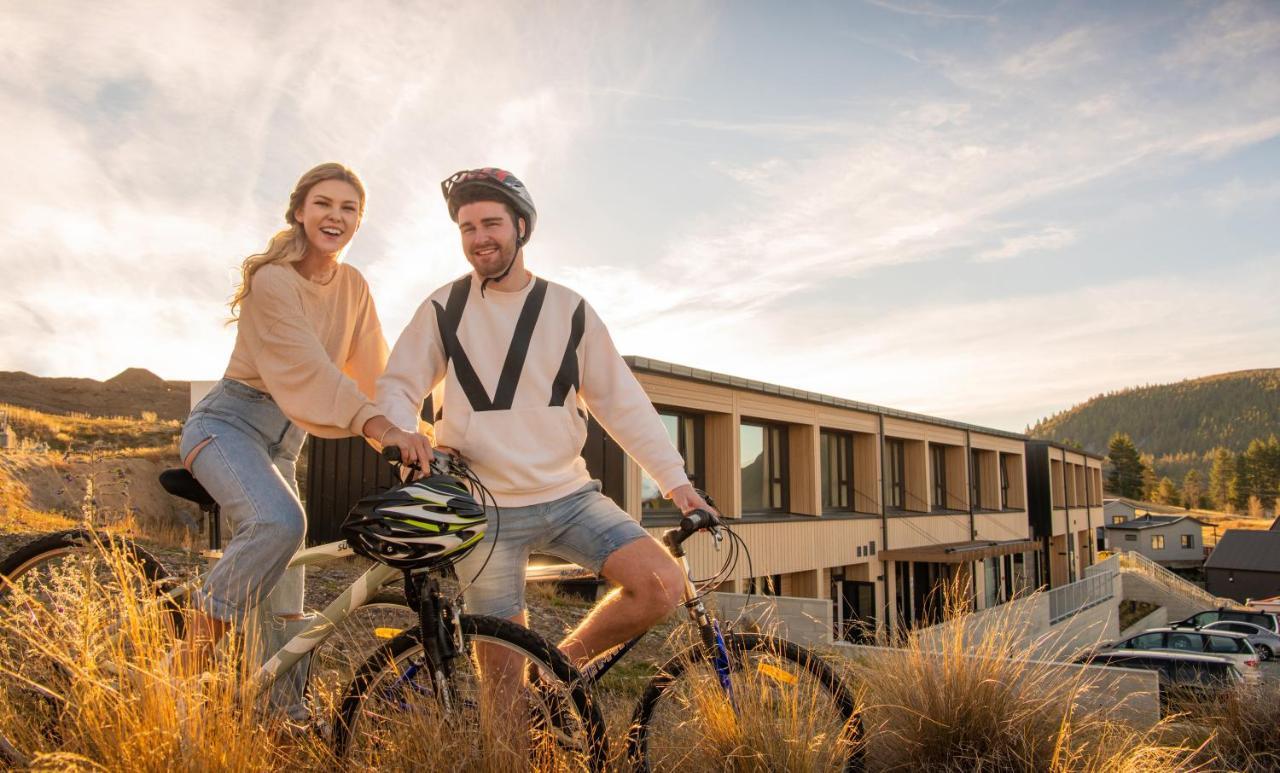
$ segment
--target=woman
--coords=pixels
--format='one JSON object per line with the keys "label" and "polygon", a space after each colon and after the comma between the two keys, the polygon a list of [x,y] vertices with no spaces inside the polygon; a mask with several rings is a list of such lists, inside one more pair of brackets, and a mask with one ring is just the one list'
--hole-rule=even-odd
{"label": "woman", "polygon": [[273,236],[264,252],[244,259],[241,282],[230,305],[238,326],[234,350],[223,378],[193,409],[182,430],[180,450],[185,465],[218,502],[234,533],[222,556],[198,594],[189,630],[186,667],[199,671],[207,661],[211,646],[270,595],[269,611],[286,620],[303,617],[304,569],[285,569],[290,558],[305,541],[305,514],[298,496],[295,467],[305,432],[330,439],[362,434],[366,424],[378,415],[373,403],[375,381],[385,367],[388,350],[366,282],[356,269],[341,262],[341,255],[361,224],[366,199],[363,185],[351,169],[329,162],[306,172],[294,187],[285,216],[288,227]]}

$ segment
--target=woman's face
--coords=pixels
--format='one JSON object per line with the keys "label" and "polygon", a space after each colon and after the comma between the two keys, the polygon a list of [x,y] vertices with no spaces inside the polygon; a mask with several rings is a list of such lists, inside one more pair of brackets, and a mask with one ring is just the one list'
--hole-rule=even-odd
{"label": "woman's face", "polygon": [[307,193],[302,206],[295,213],[295,217],[302,226],[312,251],[327,255],[336,254],[348,244],[359,226],[360,199],[357,189],[348,182],[334,179],[322,181],[312,186]]}

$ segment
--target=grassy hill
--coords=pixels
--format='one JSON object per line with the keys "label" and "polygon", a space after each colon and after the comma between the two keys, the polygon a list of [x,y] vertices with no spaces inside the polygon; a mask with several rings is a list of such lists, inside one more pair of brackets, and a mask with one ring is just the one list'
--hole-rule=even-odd
{"label": "grassy hill", "polygon": [[0,371],[0,402],[51,414],[85,414],[91,416],[110,416],[139,417],[144,412],[154,413],[159,420],[182,420],[188,413],[190,388],[189,381],[167,381],[144,369],[130,368],[105,381],[83,378],[47,378],[21,372]]}
{"label": "grassy hill", "polygon": [[1109,438],[1117,431],[1128,433],[1138,448],[1157,457],[1199,458],[1219,445],[1240,453],[1254,439],[1280,433],[1280,369],[1261,369],[1220,374],[1163,385],[1136,387],[1096,396],[1081,404],[1038,422],[1029,432],[1033,437],[1076,442],[1091,452],[1105,455]]}

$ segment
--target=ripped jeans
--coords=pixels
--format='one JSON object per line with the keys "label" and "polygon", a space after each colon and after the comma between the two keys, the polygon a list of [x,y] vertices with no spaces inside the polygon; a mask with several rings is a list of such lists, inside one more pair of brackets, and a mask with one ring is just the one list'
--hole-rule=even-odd
{"label": "ripped jeans", "polygon": [[196,597],[196,605],[212,617],[242,626],[246,614],[265,601],[272,614],[290,616],[303,612],[305,568],[285,569],[290,559],[304,544],[307,520],[297,491],[296,464],[305,434],[286,417],[268,394],[225,377],[192,410],[181,433],[180,452],[183,460],[207,440],[189,464],[192,473],[219,504],[233,536]]}

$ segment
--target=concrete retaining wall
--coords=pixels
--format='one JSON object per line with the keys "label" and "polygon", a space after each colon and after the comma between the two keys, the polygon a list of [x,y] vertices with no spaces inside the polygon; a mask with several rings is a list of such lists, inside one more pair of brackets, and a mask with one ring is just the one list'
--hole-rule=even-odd
{"label": "concrete retaining wall", "polygon": [[734,627],[740,630],[758,630],[809,646],[826,645],[832,643],[832,604],[831,600],[796,597],[751,595],[748,604],[746,594],[724,593],[711,593],[707,603],[723,621],[734,621]]}

